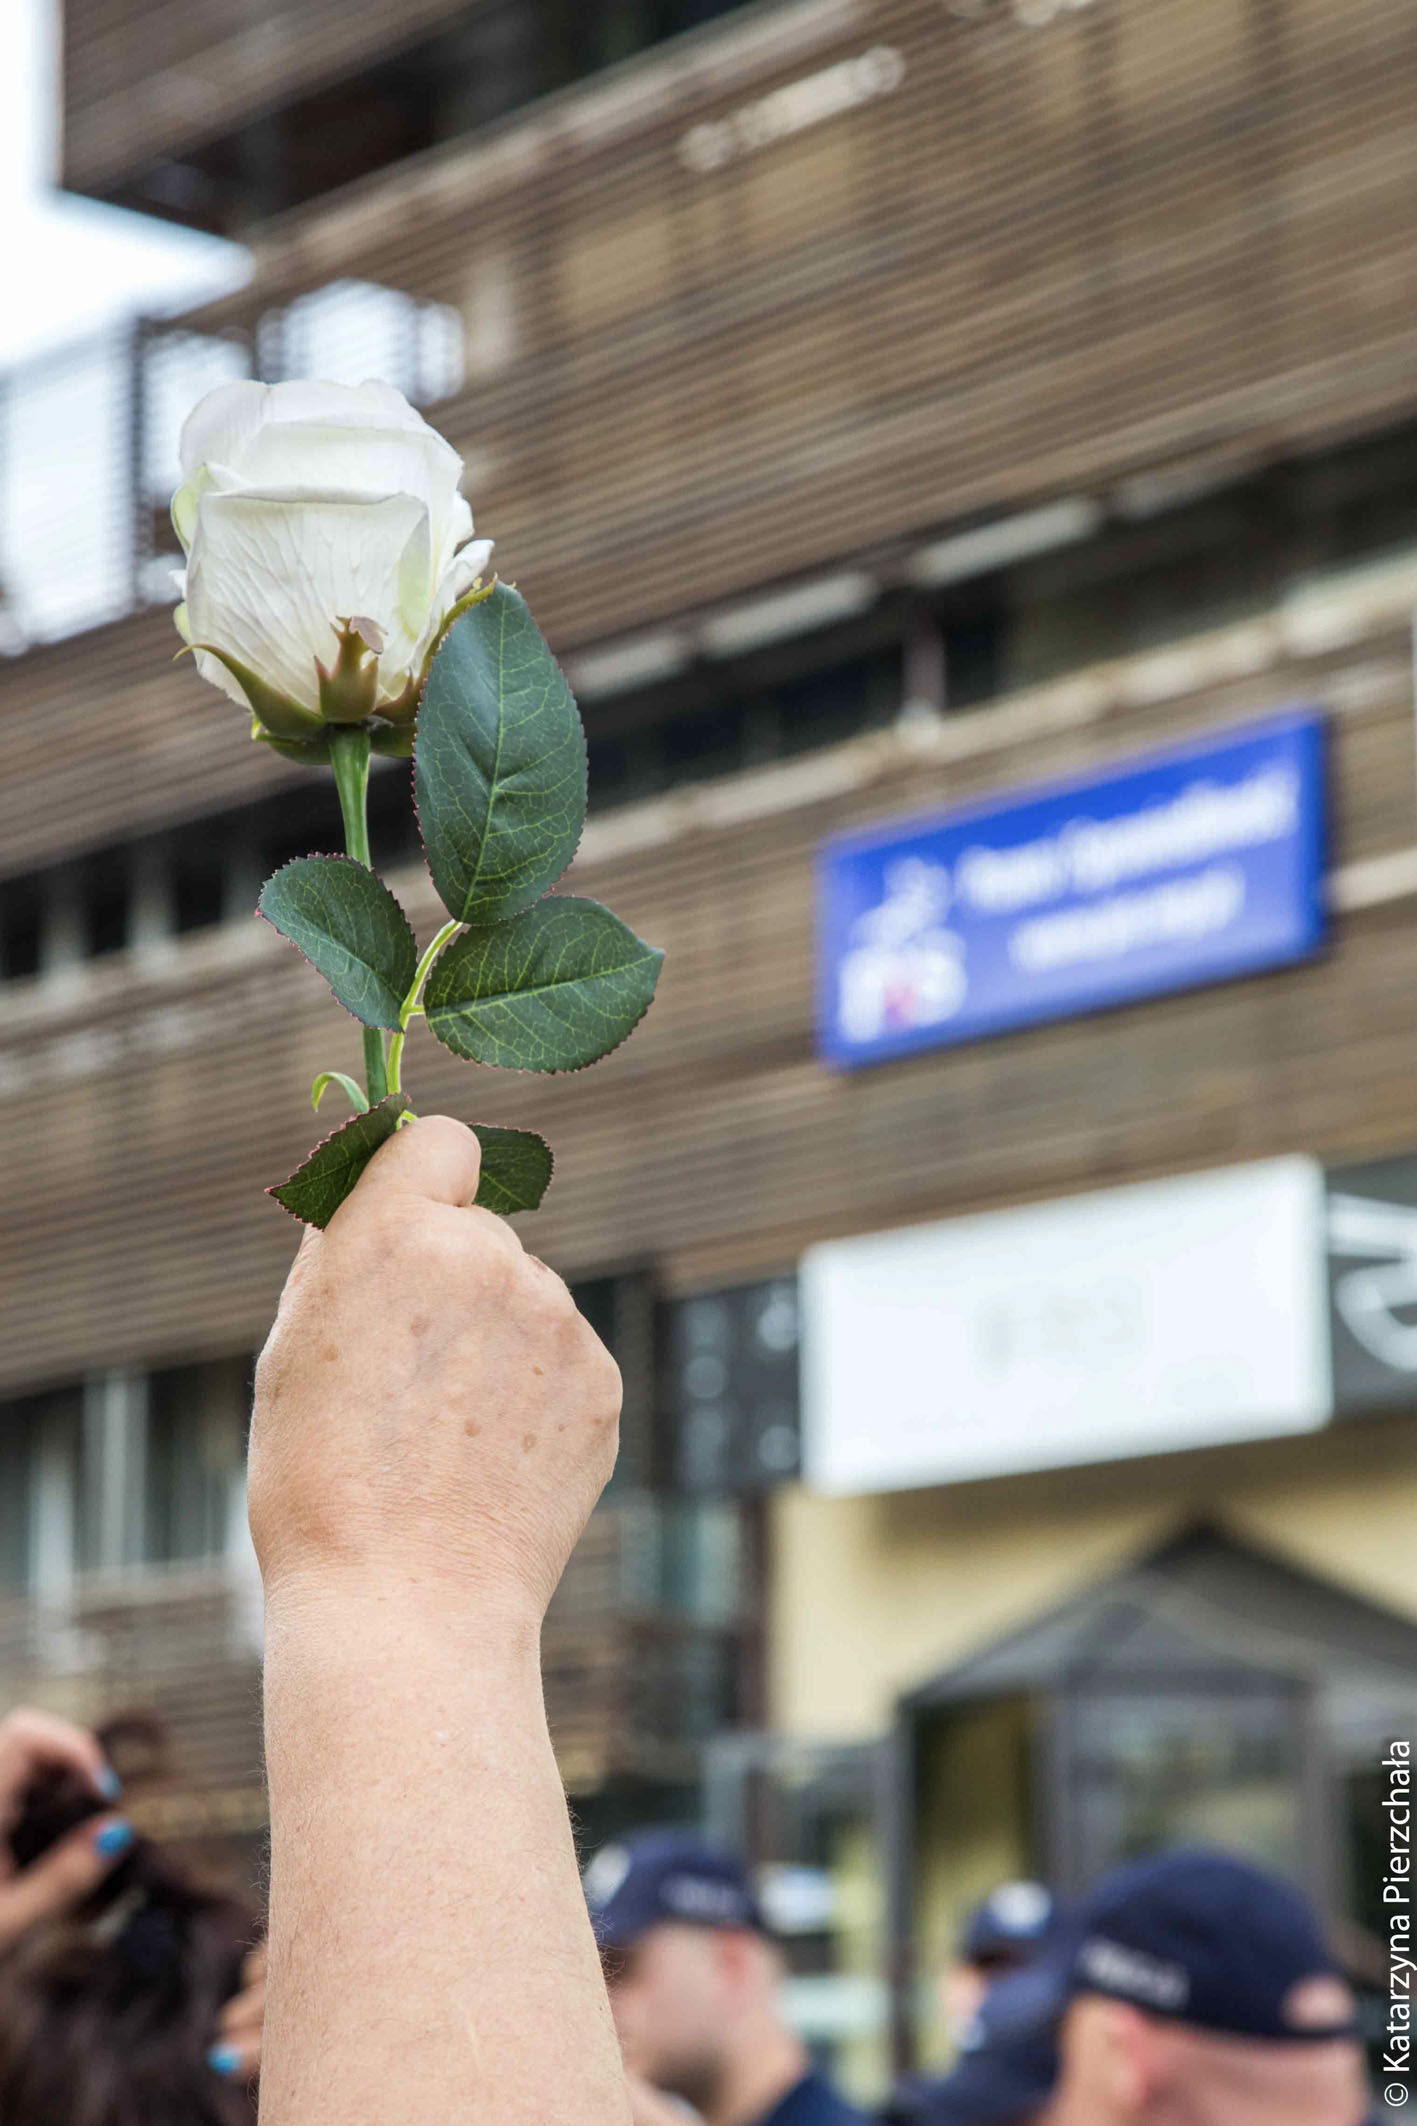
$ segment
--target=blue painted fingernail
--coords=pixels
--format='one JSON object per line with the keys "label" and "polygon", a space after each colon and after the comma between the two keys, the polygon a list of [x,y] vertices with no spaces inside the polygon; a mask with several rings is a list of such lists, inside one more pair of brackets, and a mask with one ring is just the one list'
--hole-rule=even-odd
{"label": "blue painted fingernail", "polygon": [[108,1800],[116,1800],[122,1791],[122,1782],[115,1770],[110,1765],[104,1765],[97,1775],[96,1784],[99,1795]]}
{"label": "blue painted fingernail", "polygon": [[124,1852],[133,1843],[135,1834],[131,1825],[127,1820],[120,1818],[108,1823],[96,1833],[94,1840],[95,1850],[105,1858],[112,1858]]}
{"label": "blue painted fingernail", "polygon": [[209,2066],[217,2073],[229,2079],[235,2078],[239,2074],[241,2067],[241,2057],[238,2051],[230,2045],[218,2044],[210,2049],[206,2055]]}

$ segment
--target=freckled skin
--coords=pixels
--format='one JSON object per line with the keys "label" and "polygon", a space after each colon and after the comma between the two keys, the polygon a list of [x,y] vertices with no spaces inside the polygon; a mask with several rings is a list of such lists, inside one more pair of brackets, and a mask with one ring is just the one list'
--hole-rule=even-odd
{"label": "freckled skin", "polygon": [[333,1345],[327,1345],[321,1351],[320,1356],[323,1363],[336,1363],[340,1355],[337,1347]]}
{"label": "freckled skin", "polygon": [[613,1466],[619,1375],[560,1280],[529,1260],[508,1222],[477,1206],[478,1139],[449,1118],[424,1117],[387,1141],[323,1233],[309,1232],[258,1371],[249,1489],[251,1526],[267,1592],[267,1757],[274,1803],[272,1970],[262,2104],[270,2126],[349,2126],[350,2120],[484,2120],[492,2126],[629,2126],[630,2107],[545,1718],[537,1644],[545,1608]]}
{"label": "freckled skin", "polygon": [[[388,1550],[421,1554],[443,1581],[461,1571],[470,1584],[524,1589],[533,1607],[546,1601],[611,1465],[620,1392],[616,1370],[558,1277],[528,1257],[508,1222],[470,1204],[476,1185],[476,1138],[448,1119],[425,1118],[386,1144],[327,1229],[304,1242],[259,1374],[251,1470],[251,1515],[267,1577],[307,1579],[312,1558],[358,1584],[379,1584]],[[421,1164],[437,1188],[454,1171],[457,1200],[418,1194],[405,1177]],[[338,1365],[316,1362],[326,1348],[338,1353]],[[278,1403],[280,1422],[261,1421]]]}

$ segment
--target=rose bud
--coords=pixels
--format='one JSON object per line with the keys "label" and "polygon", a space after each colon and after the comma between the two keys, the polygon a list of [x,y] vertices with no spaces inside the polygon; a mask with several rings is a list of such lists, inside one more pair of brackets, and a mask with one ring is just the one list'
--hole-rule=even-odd
{"label": "rose bud", "polygon": [[268,386],[244,380],[220,387],[202,400],[184,424],[180,445],[183,483],[172,500],[172,519],[187,558],[175,620],[204,677],[253,714],[253,735],[312,762],[327,757],[326,726],[367,723],[379,751],[407,752],[424,664],[452,609],[481,581],[492,542],[474,539],[471,509],[458,490],[463,461],[391,385],[291,381]]}

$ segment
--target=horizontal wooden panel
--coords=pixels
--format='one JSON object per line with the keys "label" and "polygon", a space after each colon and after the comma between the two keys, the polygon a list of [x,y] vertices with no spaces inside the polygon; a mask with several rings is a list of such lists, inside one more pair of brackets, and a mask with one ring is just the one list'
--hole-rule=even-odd
{"label": "horizontal wooden panel", "polygon": [[[599,823],[572,877],[669,952],[660,999],[636,1037],[595,1071],[553,1080],[469,1072],[421,1035],[412,1042],[406,1075],[421,1108],[545,1130],[557,1150],[557,1175],[545,1210],[520,1224],[529,1244],[571,1274],[654,1260],[680,1285],[737,1279],[791,1260],[810,1238],[981,1203],[1104,1185],[1124,1174],[1217,1163],[1300,1146],[1344,1156],[1417,1142],[1417,1095],[1409,1060],[1417,946],[1408,908],[1349,917],[1320,965],[840,1078],[813,1060],[811,859],[823,832],[1062,771],[1300,698],[1332,702],[1338,861],[1411,843],[1410,684],[1403,641],[1390,638],[1319,666],[1253,677],[1173,705],[1118,711],[1105,723],[1036,717],[1025,744],[951,754],[957,726],[945,725],[934,752],[890,736],[845,750],[875,767],[834,794],[755,816],[752,778],[727,791],[718,828],[664,833],[636,845],[634,812]],[[358,1037],[312,972],[254,924],[190,941],[163,964],[98,967],[69,1004],[13,990],[0,1067],[0,1378],[10,1386],[72,1377],[90,1365],[171,1360],[250,1347],[264,1334],[296,1229],[260,1192],[299,1159],[316,1132],[304,1095],[317,1070],[357,1067]],[[425,933],[434,919],[430,895],[401,881]]]}
{"label": "horizontal wooden panel", "polygon": [[[700,611],[803,571],[866,564],[889,581],[908,545],[944,527],[1077,489],[1096,491],[1192,458],[1270,461],[1407,416],[1417,341],[1417,16],[1405,0],[1356,0],[1340,14],[1311,0],[1097,0],[1032,29],[1002,0],[968,21],[930,0],[822,0],[747,13],[453,148],[402,166],[268,232],[254,288],[194,315],[194,327],[243,333],[303,291],[340,278],[384,284],[450,305],[464,321],[467,382],[433,413],[464,451],[479,524],[563,651]],[[151,614],[30,655],[0,672],[0,864],[5,870],[275,786],[295,772],[258,755],[187,670],[169,670],[167,620]],[[863,101],[813,117],[827,84],[857,81]],[[684,151],[706,125],[727,159],[707,168]],[[91,3],[106,36],[134,26],[124,6]],[[216,34],[199,7],[192,50]]]}
{"label": "horizontal wooden panel", "polygon": [[[140,1828],[163,1839],[250,1834],[265,1826],[259,1630],[249,1588],[216,1564],[78,1581],[71,1606],[56,1611],[12,1598],[0,1603],[0,1679],[8,1702],[46,1703],[92,1725],[134,1710],[155,1717],[165,1741],[160,1777],[140,1782],[132,1812]],[[624,1547],[634,1536],[624,1511],[611,1503],[598,1508],[568,1565],[542,1635],[548,1717],[567,1781],[584,1794],[614,1775],[689,1778],[696,1768],[695,1745],[714,1710],[729,1711],[736,1633],[672,1615],[637,1612],[626,1604]]]}
{"label": "horizontal wooden panel", "polygon": [[467,0],[404,0],[396,11],[374,0],[246,0],[237,8],[219,0],[64,0],[64,179],[77,190],[102,190],[138,166],[224,133],[334,75],[358,70],[464,13]]}
{"label": "horizontal wooden panel", "polygon": [[[626,115],[593,85],[483,145],[445,153],[272,232],[255,292],[206,315],[236,321],[314,279],[350,272],[452,303],[468,321],[471,387],[439,416],[471,454],[480,517],[564,641],[597,637],[956,518],[1241,437],[1270,455],[1387,415],[1402,402],[1411,360],[1417,143],[1407,118],[1417,74],[1417,22],[1399,0],[1366,0],[1339,18],[1256,0],[1100,0],[1037,31],[1000,6],[978,23],[953,19],[932,0],[881,0],[819,49],[717,94],[697,75],[674,76],[680,95]],[[756,144],[773,104],[882,49],[897,56],[900,83],[801,130]],[[684,143],[704,124],[739,143],[714,170],[686,165]]]}

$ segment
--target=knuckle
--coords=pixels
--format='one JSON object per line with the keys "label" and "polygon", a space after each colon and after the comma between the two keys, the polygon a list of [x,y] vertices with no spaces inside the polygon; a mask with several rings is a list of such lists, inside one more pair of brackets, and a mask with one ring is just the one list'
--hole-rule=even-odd
{"label": "knuckle", "polygon": [[537,1319],[553,1332],[564,1334],[568,1329],[573,1333],[581,1318],[576,1310],[568,1288],[562,1279],[545,1267],[527,1258],[527,1268],[524,1284],[528,1307]]}
{"label": "knuckle", "polygon": [[480,1237],[474,1258],[478,1280],[484,1291],[504,1303],[514,1296],[520,1294],[522,1266],[517,1255],[509,1249],[492,1233]]}
{"label": "knuckle", "polygon": [[603,1344],[594,1338],[592,1348],[588,1354],[587,1375],[587,1401],[591,1414],[601,1420],[618,1418],[623,1398],[623,1382],[619,1366]]}

